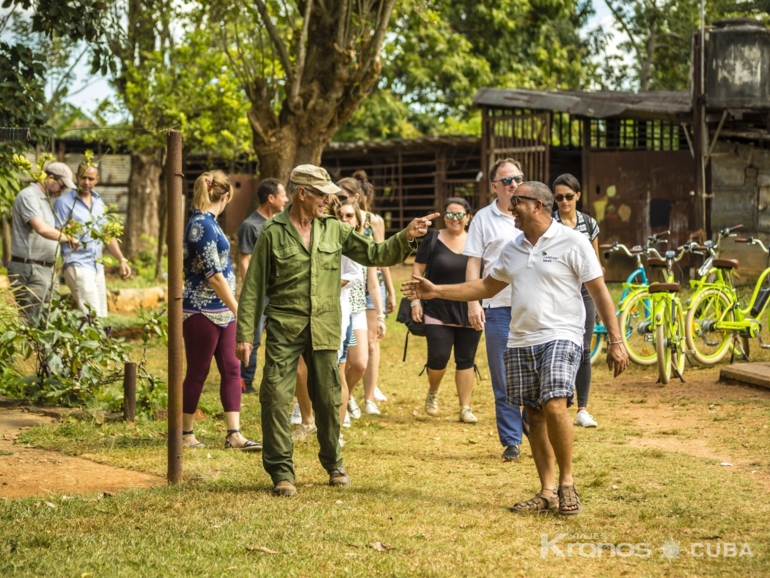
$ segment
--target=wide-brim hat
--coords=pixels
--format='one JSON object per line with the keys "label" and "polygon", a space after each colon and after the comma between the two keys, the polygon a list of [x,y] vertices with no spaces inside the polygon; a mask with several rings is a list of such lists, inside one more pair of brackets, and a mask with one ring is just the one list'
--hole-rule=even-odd
{"label": "wide-brim hat", "polygon": [[49,164],[43,169],[46,174],[60,178],[64,185],[70,189],[75,189],[77,188],[73,180],[73,174],[69,166],[61,162],[54,162]]}
{"label": "wide-brim hat", "polygon": [[327,171],[323,168],[308,164],[300,165],[293,169],[290,176],[290,182],[299,185],[310,187],[325,194],[338,194],[341,190],[337,185],[333,183]]}

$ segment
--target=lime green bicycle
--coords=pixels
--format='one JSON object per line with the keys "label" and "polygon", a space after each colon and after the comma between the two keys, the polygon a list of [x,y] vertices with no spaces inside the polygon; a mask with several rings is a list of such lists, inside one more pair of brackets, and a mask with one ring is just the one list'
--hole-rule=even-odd
{"label": "lime green bicycle", "polygon": [[[770,271],[770,267],[766,268],[757,280],[750,301],[745,307],[741,307],[737,292],[732,283],[732,273],[738,266],[738,261],[726,259],[707,259],[707,264],[718,273],[713,282],[703,284],[692,296],[685,325],[687,348],[699,363],[710,365],[722,360],[729,350],[748,360],[750,351],[750,338],[757,338],[761,349],[770,349],[770,342],[766,343],[763,337],[768,338],[767,330],[770,326],[770,317],[764,325],[760,321],[766,313],[770,292],[770,284],[766,283]],[[743,239],[735,239],[736,243],[748,243],[759,246],[767,255],[770,251],[761,240],[750,237]]]}
{"label": "lime green bicycle", "polygon": [[628,338],[626,328],[631,329],[631,335],[639,336],[648,345],[643,359],[648,366],[657,363],[660,384],[668,384],[673,374],[684,382],[683,374],[686,362],[685,345],[685,316],[679,295],[680,285],[674,281],[673,267],[688,251],[687,247],[683,247],[678,251],[666,251],[665,256],[661,256],[655,249],[649,248],[644,251],[652,256],[648,258],[648,266],[663,268],[666,282],[652,283],[646,289],[630,297],[626,306],[621,313],[620,321],[621,334],[625,344]]}

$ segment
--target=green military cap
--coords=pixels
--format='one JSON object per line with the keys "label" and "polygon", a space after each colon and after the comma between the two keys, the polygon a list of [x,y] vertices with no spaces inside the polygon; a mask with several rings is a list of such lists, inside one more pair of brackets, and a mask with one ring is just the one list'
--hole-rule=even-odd
{"label": "green military cap", "polygon": [[321,167],[307,164],[298,166],[292,170],[290,178],[291,182],[299,185],[311,187],[325,194],[336,194],[342,190],[332,182],[327,171]]}

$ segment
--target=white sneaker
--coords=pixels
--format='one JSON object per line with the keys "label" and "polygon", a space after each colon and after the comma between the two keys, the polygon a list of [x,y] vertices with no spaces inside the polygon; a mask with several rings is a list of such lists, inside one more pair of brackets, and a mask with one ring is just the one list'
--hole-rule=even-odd
{"label": "white sneaker", "polygon": [[365,403],[364,412],[368,415],[380,415],[381,413],[377,406],[375,402],[367,400]]}
{"label": "white sneaker", "polygon": [[351,428],[350,412],[346,412],[345,419],[343,420],[342,427]]}
{"label": "white sneaker", "polygon": [[459,420],[464,423],[474,424],[478,422],[478,420],[472,412],[471,408],[468,406],[461,407]]}
{"label": "white sneaker", "polygon": [[586,428],[590,428],[597,427],[597,422],[593,419],[592,415],[587,412],[587,410],[580,410],[577,414],[574,424]]}
{"label": "white sneaker", "polygon": [[302,419],[298,401],[297,403],[296,401],[291,415],[290,421],[291,425],[298,425],[302,424]]}
{"label": "white sneaker", "polygon": [[348,401],[347,406],[348,415],[353,419],[360,419],[361,415],[361,410],[354,398],[350,396]]}
{"label": "white sneaker", "polygon": [[439,411],[438,404],[438,391],[433,392],[429,390],[428,391],[425,403],[425,412],[430,416],[437,416]]}
{"label": "white sneaker", "polygon": [[383,402],[387,401],[388,398],[381,391],[378,386],[375,386],[374,395],[374,400],[377,402]]}

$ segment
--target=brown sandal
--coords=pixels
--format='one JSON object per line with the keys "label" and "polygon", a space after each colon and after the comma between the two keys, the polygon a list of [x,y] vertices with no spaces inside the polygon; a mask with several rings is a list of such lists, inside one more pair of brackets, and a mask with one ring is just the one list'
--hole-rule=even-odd
{"label": "brown sandal", "polygon": [[[549,497],[543,494],[549,490],[543,490],[535,495],[533,498],[525,502],[518,502],[508,509],[515,513],[527,512],[536,513],[546,513],[549,511],[557,508],[559,504],[559,498],[555,495]],[[550,492],[554,492],[557,490],[550,490]]]}
{"label": "brown sandal", "polygon": [[582,511],[582,507],[580,501],[576,486],[573,484],[568,485],[566,484],[559,487],[558,492],[558,513],[561,515],[577,515]]}

